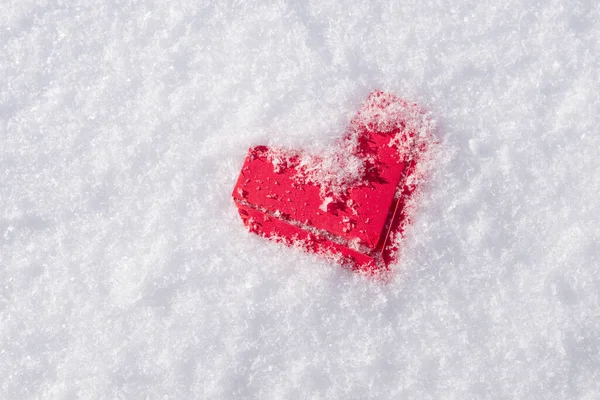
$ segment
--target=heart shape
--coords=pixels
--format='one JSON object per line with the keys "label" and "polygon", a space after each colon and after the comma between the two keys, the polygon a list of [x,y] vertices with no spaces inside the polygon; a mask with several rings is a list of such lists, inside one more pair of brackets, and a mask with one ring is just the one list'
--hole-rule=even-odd
{"label": "heart shape", "polygon": [[333,152],[324,156],[315,156],[303,151],[282,150],[259,146],[250,149],[233,192],[233,198],[243,222],[249,231],[279,242],[298,246],[308,251],[328,255],[353,269],[371,273],[389,269],[397,249],[395,237],[402,233],[409,220],[406,206],[423,174],[420,168],[431,140],[432,122],[416,104],[410,104],[391,94],[376,91],[370,94]]}

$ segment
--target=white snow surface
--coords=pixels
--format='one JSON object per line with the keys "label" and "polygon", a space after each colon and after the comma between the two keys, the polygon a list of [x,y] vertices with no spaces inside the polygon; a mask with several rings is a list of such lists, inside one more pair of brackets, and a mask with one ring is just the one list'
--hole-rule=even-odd
{"label": "white snow surface", "polygon": [[[599,399],[600,392],[600,3],[592,0],[355,1],[119,1],[6,0],[0,3],[0,399]],[[383,89],[423,106],[436,120],[441,153],[422,194],[389,284],[351,273],[322,258],[264,240],[245,231],[230,196],[248,147],[261,144],[320,152],[331,148],[371,90]]]}

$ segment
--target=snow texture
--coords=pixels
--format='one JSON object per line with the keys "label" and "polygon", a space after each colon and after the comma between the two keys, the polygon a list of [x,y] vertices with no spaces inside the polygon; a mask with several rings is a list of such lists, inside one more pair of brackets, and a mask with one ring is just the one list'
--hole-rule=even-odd
{"label": "snow texture", "polygon": [[[374,1],[110,1],[11,0],[0,2],[0,399],[282,399],[287,398],[336,399],[599,399],[600,391],[600,3],[590,0]],[[404,238],[393,281],[385,285],[345,270],[318,257],[253,236],[244,229],[230,195],[248,148],[256,144],[327,152],[372,89],[387,90],[427,109],[436,120],[441,154],[424,190],[413,223]]]}

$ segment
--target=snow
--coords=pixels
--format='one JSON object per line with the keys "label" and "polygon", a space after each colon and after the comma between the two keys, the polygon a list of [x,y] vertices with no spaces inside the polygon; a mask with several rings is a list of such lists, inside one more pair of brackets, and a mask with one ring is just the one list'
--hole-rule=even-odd
{"label": "snow", "polygon": [[[594,1],[344,1],[119,1],[73,2],[23,0],[0,3],[0,398],[150,398],[261,398],[378,398],[491,398],[600,399],[600,134],[600,6]],[[404,240],[394,279],[386,285],[347,271],[319,257],[270,242],[245,232],[230,196],[248,147],[260,144],[325,153],[338,138],[366,97],[374,88],[389,91],[423,107],[436,119],[441,151]]]}

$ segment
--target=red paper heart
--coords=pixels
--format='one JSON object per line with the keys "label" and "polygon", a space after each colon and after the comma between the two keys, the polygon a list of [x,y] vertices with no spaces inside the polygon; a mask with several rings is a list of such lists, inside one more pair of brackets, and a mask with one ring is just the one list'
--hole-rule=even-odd
{"label": "red paper heart", "polygon": [[376,91],[369,96],[340,142],[341,151],[322,157],[312,156],[305,152],[276,149],[259,146],[250,149],[233,192],[233,197],[243,221],[249,231],[274,240],[301,247],[309,251],[333,256],[343,264],[362,271],[373,272],[383,269],[387,270],[396,252],[395,235],[401,234],[407,222],[406,203],[415,191],[419,165],[427,148],[427,137],[431,132],[431,127],[425,114],[416,105],[408,103],[391,94]]}

